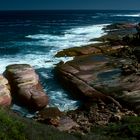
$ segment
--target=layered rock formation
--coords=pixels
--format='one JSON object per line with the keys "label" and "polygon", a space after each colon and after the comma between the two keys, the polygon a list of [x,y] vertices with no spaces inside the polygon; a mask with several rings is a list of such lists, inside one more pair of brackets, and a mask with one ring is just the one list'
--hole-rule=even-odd
{"label": "layered rock formation", "polygon": [[58,66],[57,69],[58,76],[64,85],[66,87],[76,96],[78,96],[78,98],[82,97],[83,99],[92,100],[92,101],[100,99],[107,103],[113,101],[110,97],[111,97],[130,107],[132,107],[139,112],[140,112],[140,85],[139,87],[140,80],[140,76],[134,73],[133,73],[129,75],[124,75],[122,74],[123,72],[121,68],[122,64],[128,62],[128,60],[120,59],[116,59],[112,57],[102,56],[85,56],[87,57],[82,57]]}
{"label": "layered rock formation", "polygon": [[[81,99],[94,101],[101,100],[106,103],[114,102],[117,105],[121,107],[120,103],[121,104],[135,110],[140,113],[140,89],[139,82],[140,84],[139,68],[140,70],[139,62],[137,62],[137,58],[139,61],[139,49],[138,45],[139,43],[139,39],[136,34],[132,35],[132,31],[136,33],[134,24],[116,24],[108,27],[104,30],[108,30],[108,34],[96,40],[104,42],[97,45],[93,44],[93,45],[82,47],[84,48],[73,48],[66,50],[62,51],[56,55],[60,56],[68,55],[73,55],[78,56],[72,61],[65,63],[60,63],[56,68],[57,75],[63,85],[75,96]],[[131,32],[131,34],[127,34]],[[87,47],[87,51],[86,48]]]}
{"label": "layered rock formation", "polygon": [[17,102],[18,100],[18,103],[21,103],[27,106],[28,108],[36,110],[42,109],[44,107],[48,104],[48,98],[46,94],[41,86],[39,82],[39,78],[37,74],[36,74],[34,70],[30,65],[24,64],[16,64],[14,65],[10,65],[6,67],[5,75],[9,81],[11,88],[12,95]]}
{"label": "layered rock formation", "polygon": [[5,78],[1,75],[0,76],[0,106],[9,106],[11,103],[11,99],[12,101],[10,91],[10,87],[9,87],[7,79]]}

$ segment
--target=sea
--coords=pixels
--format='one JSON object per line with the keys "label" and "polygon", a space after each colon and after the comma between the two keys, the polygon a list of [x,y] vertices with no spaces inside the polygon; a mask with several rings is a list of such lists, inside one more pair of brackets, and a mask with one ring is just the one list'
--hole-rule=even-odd
{"label": "sea", "polygon": [[[29,64],[34,67],[34,68],[40,77],[41,84],[49,97],[49,106],[53,106],[57,107],[62,111],[74,110],[80,106],[81,102],[72,98],[68,92],[63,88],[54,75],[54,69],[56,65],[61,61],[66,62],[73,59],[73,57],[66,57],[56,58],[55,55],[57,52],[67,48],[74,47],[78,47],[84,45],[95,43],[95,42],[89,40],[106,34],[103,30],[104,26],[114,23],[125,23],[127,22],[136,23],[140,22],[140,11],[127,11],[105,10],[48,10],[42,11],[0,11],[0,73],[3,73],[5,71],[5,67],[10,64],[20,64],[25,63]],[[18,112],[22,115],[28,117],[32,117],[33,113],[30,112],[25,108],[17,104],[13,104],[11,109]]]}

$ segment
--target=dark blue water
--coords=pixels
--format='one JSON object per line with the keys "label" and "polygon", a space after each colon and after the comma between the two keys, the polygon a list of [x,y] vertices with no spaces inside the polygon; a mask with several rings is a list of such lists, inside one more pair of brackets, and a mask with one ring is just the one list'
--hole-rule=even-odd
{"label": "dark blue water", "polygon": [[32,65],[36,70],[40,76],[42,84],[44,87],[50,98],[50,106],[56,106],[63,110],[75,109],[78,105],[78,101],[76,101],[70,98],[67,93],[57,82],[54,78],[53,73],[54,66],[61,60],[66,61],[73,58],[55,58],[54,55],[59,51],[66,48],[87,44],[94,43],[89,41],[90,39],[101,36],[104,33],[102,29],[105,25],[117,22],[129,22],[136,23],[140,21],[140,11],[97,11],[0,11],[0,72],[2,73],[4,70],[6,65],[16,63],[28,63]]}

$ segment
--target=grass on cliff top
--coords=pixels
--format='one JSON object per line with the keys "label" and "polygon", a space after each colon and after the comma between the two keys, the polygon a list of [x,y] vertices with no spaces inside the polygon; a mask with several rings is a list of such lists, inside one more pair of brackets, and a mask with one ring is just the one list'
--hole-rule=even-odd
{"label": "grass on cliff top", "polygon": [[7,109],[6,110],[1,108],[0,109],[0,140],[139,140],[140,138],[140,117],[126,117],[121,121],[118,123],[111,123],[107,126],[102,127],[98,126],[93,128],[91,133],[84,136],[77,134],[70,135],[70,134],[63,132],[61,132],[54,128],[46,125],[40,124],[36,122],[31,120],[25,119],[16,115],[12,112]]}
{"label": "grass on cliff top", "polygon": [[7,109],[0,108],[0,140],[77,140],[77,138],[76,137],[64,132],[61,132],[52,127],[46,125],[40,124],[34,121],[26,119],[23,118],[18,116],[9,110]]}
{"label": "grass on cliff top", "polygon": [[26,140],[26,136],[23,131],[23,130],[25,127],[25,125],[16,119],[12,117],[3,110],[5,109],[0,109],[0,140],[13,140],[11,139],[16,140]]}

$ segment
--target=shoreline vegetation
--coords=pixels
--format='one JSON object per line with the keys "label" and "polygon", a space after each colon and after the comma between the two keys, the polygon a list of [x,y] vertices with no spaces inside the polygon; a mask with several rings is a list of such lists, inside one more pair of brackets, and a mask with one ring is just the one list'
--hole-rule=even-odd
{"label": "shoreline vegetation", "polygon": [[86,140],[108,140],[106,139],[115,140],[123,139],[136,140],[140,139],[140,63],[139,65],[140,59],[140,33],[136,29],[137,25],[129,23],[115,23],[105,27],[104,30],[107,34],[99,38],[89,40],[92,41],[99,41],[100,43],[66,49],[61,51],[56,54],[56,57],[71,56],[75,58],[73,60],[65,63],[61,61],[55,68],[55,75],[64,88],[68,90],[73,98],[81,99],[82,105],[77,110],[65,112],[61,112],[57,107],[44,108],[48,103],[48,98],[45,94],[39,82],[39,78],[33,69],[28,65],[9,65],[4,73],[7,79],[1,76],[0,81],[1,86],[0,91],[0,106],[8,106],[11,104],[11,100],[22,101],[23,105],[32,110],[39,110],[34,117],[30,120],[21,117],[12,112],[11,110],[2,108],[0,110],[0,139],[9,140],[46,140]]}

